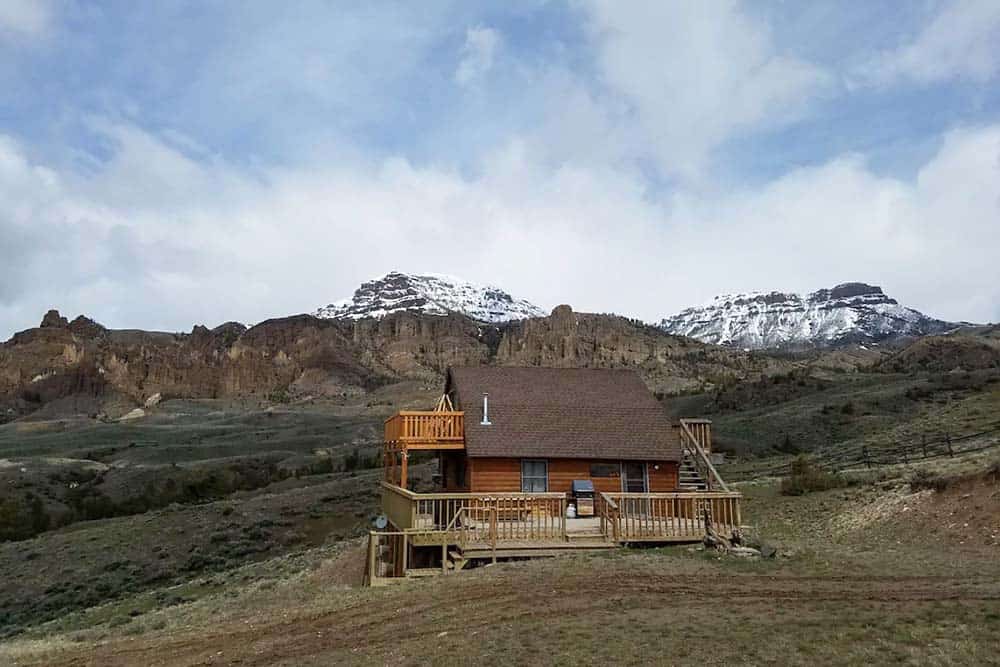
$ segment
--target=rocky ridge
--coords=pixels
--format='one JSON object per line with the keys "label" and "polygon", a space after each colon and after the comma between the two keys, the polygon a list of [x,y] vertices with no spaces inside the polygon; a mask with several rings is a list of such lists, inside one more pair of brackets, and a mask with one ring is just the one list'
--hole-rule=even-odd
{"label": "rocky ridge", "polygon": [[543,310],[523,299],[516,299],[499,287],[474,284],[457,277],[440,274],[426,274],[420,275],[391,272],[382,277],[362,283],[352,297],[335,302],[317,310],[315,316],[326,319],[347,319],[380,318],[396,312],[414,312],[442,316],[457,313],[483,323],[499,323],[546,315]]}
{"label": "rocky ridge", "polygon": [[767,357],[720,348],[673,336],[643,323],[614,316],[576,313],[562,305],[549,316],[489,326],[458,313],[441,316],[409,311],[390,313],[381,318],[332,320],[305,315],[269,320],[248,329],[233,322],[211,329],[199,325],[185,334],[108,329],[82,316],[70,322],[55,312],[47,314],[43,326],[18,333],[0,347],[0,422],[56,406],[94,416],[115,402],[122,416],[159,393],[161,398],[293,397],[330,397],[361,396],[383,385],[414,379],[435,386],[448,366],[491,364],[635,368],[653,389],[663,394],[708,387],[727,380],[758,376],[780,367],[783,363]]}
{"label": "rocky ridge", "polygon": [[816,345],[825,346],[849,343],[866,344],[904,337],[922,336],[946,332],[962,325],[932,318],[914,309],[903,306],[885,294],[881,288],[863,283],[845,283],[830,289],[822,289],[806,295],[780,292],[739,294],[718,296],[705,306],[687,309],[660,322],[660,328],[670,333],[692,337],[707,343],[755,349],[774,348],[796,345]]}

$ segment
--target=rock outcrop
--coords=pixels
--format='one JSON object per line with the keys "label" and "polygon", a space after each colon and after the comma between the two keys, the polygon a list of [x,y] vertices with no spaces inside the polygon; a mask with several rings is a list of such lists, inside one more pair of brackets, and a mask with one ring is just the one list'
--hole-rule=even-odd
{"label": "rock outcrop", "polygon": [[448,366],[491,364],[636,368],[654,390],[666,393],[708,386],[727,379],[757,375],[771,370],[775,360],[711,346],[667,334],[641,322],[614,316],[574,313],[569,306],[559,306],[551,315],[491,326],[459,314],[431,315],[415,312],[392,313],[380,318],[331,320],[304,315],[268,320],[248,329],[234,322],[211,329],[198,325],[187,334],[108,329],[82,316],[70,322],[54,311],[47,314],[41,327],[17,333],[0,347],[0,419],[14,419],[70,396],[87,396],[90,400],[71,404],[99,414],[102,400],[115,400],[124,412],[165,398],[191,398],[329,396],[359,395],[388,383],[411,379],[437,383]]}

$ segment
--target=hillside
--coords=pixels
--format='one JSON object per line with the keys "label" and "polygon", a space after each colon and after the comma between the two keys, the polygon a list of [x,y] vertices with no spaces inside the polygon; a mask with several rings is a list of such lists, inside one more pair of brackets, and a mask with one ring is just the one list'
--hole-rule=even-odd
{"label": "hillside", "polygon": [[[773,485],[745,486],[747,522],[778,550],[776,559],[741,560],[686,546],[501,564],[432,579],[408,580],[388,588],[358,589],[363,556],[360,542],[332,539],[299,552],[189,578],[185,583],[125,596],[28,630],[24,636],[0,645],[0,658],[19,665],[146,665],[238,664],[242,665],[417,664],[649,664],[660,659],[695,664],[735,663],[806,665],[837,665],[901,663],[988,664],[995,662],[996,635],[1000,630],[1000,562],[995,557],[1000,520],[995,472],[957,475],[942,491],[921,490],[906,483],[913,470],[889,471],[878,485],[863,480],[848,488],[797,497],[781,496]],[[131,567],[130,553],[121,567]]]}

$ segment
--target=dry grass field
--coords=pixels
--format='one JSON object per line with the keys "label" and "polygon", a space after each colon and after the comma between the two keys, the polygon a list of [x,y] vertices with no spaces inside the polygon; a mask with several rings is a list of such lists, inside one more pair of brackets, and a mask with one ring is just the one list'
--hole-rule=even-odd
{"label": "dry grass field", "polygon": [[774,484],[746,485],[748,520],[759,535],[779,548],[777,559],[747,561],[689,547],[624,550],[605,554],[504,564],[377,589],[357,588],[362,562],[360,541],[337,542],[254,563],[172,587],[182,600],[165,606],[149,591],[36,627],[0,648],[0,660],[15,665],[164,665],[499,664],[755,664],[1000,664],[1000,489],[995,461],[981,456],[965,462],[939,490],[910,488],[916,470],[901,467],[841,489],[795,497],[780,496]]}

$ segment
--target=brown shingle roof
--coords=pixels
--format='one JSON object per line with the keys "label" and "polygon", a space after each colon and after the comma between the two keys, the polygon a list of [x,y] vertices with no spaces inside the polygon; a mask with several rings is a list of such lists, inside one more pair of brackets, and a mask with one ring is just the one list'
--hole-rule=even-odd
{"label": "brown shingle roof", "polygon": [[[681,457],[679,437],[658,402],[635,372],[626,370],[496,367],[450,368],[445,391],[452,392],[457,408],[465,411],[466,452],[471,457],[532,457],[679,461]],[[483,392],[489,393],[490,426],[481,425]]]}

